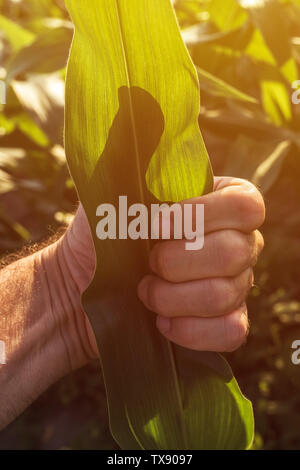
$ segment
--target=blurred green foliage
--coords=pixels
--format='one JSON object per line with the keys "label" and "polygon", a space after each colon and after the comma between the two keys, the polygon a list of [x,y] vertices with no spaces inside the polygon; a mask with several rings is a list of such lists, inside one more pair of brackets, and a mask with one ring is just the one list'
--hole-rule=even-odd
{"label": "blurred green foliage", "polygon": [[[265,195],[268,217],[263,230],[267,245],[257,268],[256,285],[249,299],[249,310],[252,327],[247,345],[229,358],[245,394],[253,401],[256,420],[255,449],[300,449],[300,367],[291,363],[291,341],[300,338],[300,184],[300,103],[293,103],[300,74],[300,0],[176,0],[175,5],[183,35],[198,71],[201,88],[201,108],[200,123],[216,174],[248,178],[260,186]],[[0,254],[15,251],[27,243],[41,240],[69,221],[77,203],[76,194],[65,161],[63,146],[64,76],[73,29],[62,0],[0,0],[0,80],[6,81],[7,91],[6,104],[0,107]],[[62,381],[46,393],[21,417],[0,435],[0,448],[76,448],[114,448],[108,429],[104,387],[95,367],[91,365]]]}

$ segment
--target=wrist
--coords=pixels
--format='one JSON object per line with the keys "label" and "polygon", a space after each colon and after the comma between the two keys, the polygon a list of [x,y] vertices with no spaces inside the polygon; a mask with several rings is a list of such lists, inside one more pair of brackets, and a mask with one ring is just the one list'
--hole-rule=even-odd
{"label": "wrist", "polygon": [[89,361],[98,357],[98,352],[96,342],[87,317],[83,310],[81,303],[81,295],[83,291],[88,285],[87,280],[80,271],[80,267],[76,264],[76,260],[69,246],[67,232],[60,240],[40,252],[40,262],[43,267],[44,287],[48,292],[49,300],[49,307],[64,346],[70,365],[70,370],[74,370],[86,365]]}
{"label": "wrist", "polygon": [[85,335],[84,315],[80,307],[80,297],[77,287],[72,287],[72,283],[66,280],[67,274],[61,264],[58,243],[9,265],[0,272],[0,294],[2,309],[0,317],[0,338],[5,342],[6,364],[0,367],[0,389],[5,399],[0,409],[0,430],[8,424],[50,386],[73,370],[85,364],[93,355]]}

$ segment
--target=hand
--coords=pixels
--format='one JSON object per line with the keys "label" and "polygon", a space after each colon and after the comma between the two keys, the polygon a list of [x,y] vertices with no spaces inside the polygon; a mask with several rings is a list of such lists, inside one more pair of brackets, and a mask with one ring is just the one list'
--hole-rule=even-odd
{"label": "hand", "polygon": [[[265,210],[262,196],[252,184],[244,180],[223,177],[215,179],[215,192],[194,200],[205,205],[205,245],[201,251],[185,251],[185,240],[162,241],[156,244],[150,255],[150,268],[152,273],[144,278],[138,287],[138,294],[142,302],[152,311],[157,314],[157,328],[170,340],[189,349],[212,351],[233,351],[244,343],[248,330],[247,310],[245,300],[253,284],[253,268],[263,247],[263,237],[257,229],[264,222]],[[63,239],[63,245],[69,269],[81,293],[87,288],[91,281],[95,267],[95,253],[88,223],[81,205],[74,220]],[[98,354],[95,338],[87,319],[88,339],[96,355]]]}
{"label": "hand", "polygon": [[232,178],[215,178],[215,192],[190,202],[198,202],[205,205],[205,239],[204,248],[199,251],[185,251],[185,240],[162,241],[155,246],[150,255],[150,267],[153,273],[145,277],[140,284],[138,290],[139,297],[150,310],[158,314],[157,326],[163,335],[170,340],[189,349],[224,352],[232,351],[244,344],[248,331],[247,308],[245,302],[247,295],[253,284],[253,268],[264,245],[262,234],[256,229],[264,222],[265,210],[262,196],[252,184],[246,181]]}

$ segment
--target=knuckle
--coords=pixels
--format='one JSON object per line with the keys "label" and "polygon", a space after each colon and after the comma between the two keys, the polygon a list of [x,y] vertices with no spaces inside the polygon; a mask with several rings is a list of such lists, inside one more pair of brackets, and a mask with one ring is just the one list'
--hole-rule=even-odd
{"label": "knuckle", "polygon": [[240,186],[238,186],[233,190],[232,195],[235,200],[235,204],[239,215],[245,222],[247,230],[252,230],[257,228],[261,226],[265,219],[265,206],[262,194],[259,191],[252,183],[246,181]]}
{"label": "knuckle", "polygon": [[236,350],[242,346],[245,342],[247,338],[248,334],[248,321],[246,313],[239,312],[239,313],[225,317],[224,320],[225,335],[226,339],[225,346],[225,352],[232,352]]}
{"label": "knuckle", "polygon": [[233,278],[233,282],[235,285],[235,303],[233,304],[233,308],[238,308],[245,300],[246,299],[253,284],[254,276],[252,267],[250,267],[243,271],[241,275],[234,279]]}
{"label": "knuckle", "polygon": [[205,291],[206,295],[206,304],[210,315],[217,315],[229,313],[232,309],[234,302],[235,293],[234,284],[231,280],[224,278],[225,279],[218,278],[220,279],[210,279],[206,280],[206,287]]}
{"label": "knuckle", "polygon": [[255,265],[257,261],[259,256],[263,250],[264,248],[264,238],[260,231],[258,230],[256,230],[255,235],[255,263],[254,263]]}
{"label": "knuckle", "polygon": [[241,271],[242,271],[256,263],[257,257],[257,252],[255,248],[255,237],[254,233],[252,233],[248,235],[241,235],[239,243],[240,243],[237,249],[237,254],[239,257],[240,262],[239,266]]}
{"label": "knuckle", "polygon": [[248,267],[253,267],[257,264],[259,256],[262,250],[262,243],[261,245],[259,234],[260,236],[260,232],[256,231],[249,235],[249,245],[250,249],[249,254],[249,261],[247,265],[246,264],[245,269]]}
{"label": "knuckle", "polygon": [[223,258],[224,266],[226,266],[226,274],[232,276],[233,276],[241,272],[245,269],[252,264],[253,248],[253,236],[248,236],[240,232],[236,231],[232,231],[227,234],[227,239],[224,245],[223,254]]}
{"label": "knuckle", "polygon": [[234,309],[238,304],[240,300],[241,296],[241,292],[239,286],[238,288],[237,282],[233,279],[225,279],[221,281],[221,283],[217,297],[218,307],[219,311],[223,313],[228,313]]}
{"label": "knuckle", "polygon": [[247,207],[248,218],[248,222],[253,229],[260,227],[264,223],[265,217],[265,206],[263,197],[259,190],[251,183],[248,183],[247,188],[244,193],[245,203]]}
{"label": "knuckle", "polygon": [[252,285],[253,277],[253,272],[252,268],[248,268],[239,276],[235,278],[220,278],[209,280],[206,291],[207,295],[207,304],[211,306],[212,313],[219,314],[228,314],[241,305],[245,300]]}

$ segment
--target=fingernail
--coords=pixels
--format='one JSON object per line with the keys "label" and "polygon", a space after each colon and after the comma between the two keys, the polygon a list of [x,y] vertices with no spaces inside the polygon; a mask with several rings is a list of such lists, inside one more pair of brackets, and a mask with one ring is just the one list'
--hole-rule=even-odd
{"label": "fingernail", "polygon": [[157,327],[163,334],[166,334],[170,332],[171,326],[171,320],[168,318],[162,316],[158,316],[156,321]]}

